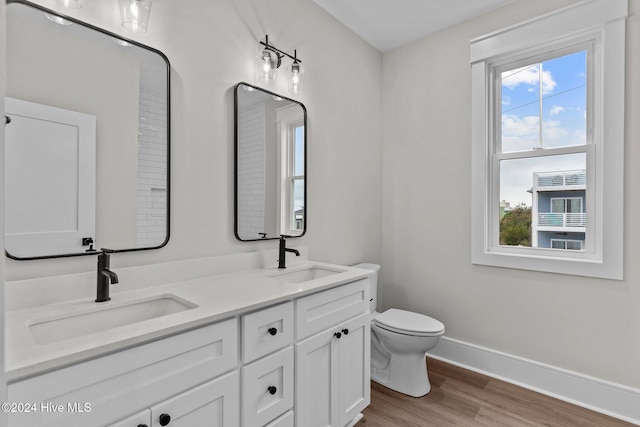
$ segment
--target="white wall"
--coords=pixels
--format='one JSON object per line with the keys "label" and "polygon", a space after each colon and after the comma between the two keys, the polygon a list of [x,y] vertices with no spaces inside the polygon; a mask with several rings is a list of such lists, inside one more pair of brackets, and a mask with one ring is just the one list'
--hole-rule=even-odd
{"label": "white wall", "polygon": [[[303,238],[291,240],[290,246],[309,245],[312,259],[341,263],[381,260],[381,231],[382,55],[309,0],[200,0],[180,1],[158,0],[153,3],[148,33],[143,35],[128,34],[120,26],[116,2],[85,1],[81,10],[64,10],[67,14],[163,51],[171,62],[172,127],[171,132],[171,239],[165,249],[114,255],[111,262],[114,269],[119,267],[259,250],[277,247],[277,241],[248,243],[237,242],[233,234],[233,86],[241,81],[257,84],[254,74],[254,58],[265,35],[281,49],[292,52],[296,48],[306,70],[305,93],[296,98],[307,106],[308,113],[308,232]],[[96,259],[92,257],[32,261],[7,260],[7,278],[11,280],[94,270]],[[281,75],[275,86],[268,89],[287,95],[286,81]],[[40,5],[55,9],[59,7],[53,0],[37,0]]]}
{"label": "white wall", "polygon": [[630,0],[630,15],[627,22],[627,70],[625,197],[625,281],[614,281],[471,265],[470,259],[471,167],[470,148],[471,134],[469,40],[575,2],[571,0],[521,1],[489,14],[448,29],[385,55],[383,87],[383,258],[381,276],[384,305],[409,309],[433,315],[445,324],[448,337],[633,387],[640,387],[640,285],[640,245],[638,219],[640,212],[640,169],[634,166],[640,161],[640,124],[637,119],[640,105],[640,0]]}

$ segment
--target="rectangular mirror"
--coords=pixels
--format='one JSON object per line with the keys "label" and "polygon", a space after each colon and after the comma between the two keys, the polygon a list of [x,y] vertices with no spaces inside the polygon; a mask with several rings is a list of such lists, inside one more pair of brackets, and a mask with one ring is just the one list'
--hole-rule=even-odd
{"label": "rectangular mirror", "polygon": [[9,0],[6,7],[7,60],[5,109],[9,122],[5,127],[5,248],[8,256],[15,259],[32,259],[93,254],[103,246],[119,252],[163,247],[169,239],[169,63],[165,55],[156,50],[28,2]]}
{"label": "rectangular mirror", "polygon": [[307,220],[306,199],[306,129],[307,119],[305,106],[299,102],[245,83],[239,83],[235,89],[235,236],[242,241],[275,239],[282,235],[298,237],[305,233]]}

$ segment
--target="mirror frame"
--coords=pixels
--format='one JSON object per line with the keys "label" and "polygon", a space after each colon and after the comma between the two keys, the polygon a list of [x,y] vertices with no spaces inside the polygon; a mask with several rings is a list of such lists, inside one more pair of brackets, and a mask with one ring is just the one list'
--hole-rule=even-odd
{"label": "mirror frame", "polygon": [[307,161],[308,136],[307,127],[307,111],[305,105],[298,101],[275,93],[264,88],[243,82],[241,82],[234,86],[234,234],[237,240],[244,242],[278,240],[280,237],[266,237],[254,239],[244,239],[239,237],[238,222],[238,163],[239,159],[238,154],[238,92],[243,85],[265,93],[299,105],[303,109],[304,137],[304,223],[304,227],[302,231],[299,235],[291,236],[287,236],[287,238],[297,238],[306,235],[308,221],[307,190],[307,172],[308,174]]}
{"label": "mirror frame", "polygon": [[[158,55],[165,63],[167,80],[166,84],[167,96],[167,120],[166,129],[167,161],[166,165],[167,169],[166,209],[166,236],[164,241],[160,245],[147,247],[117,249],[113,248],[109,248],[109,253],[117,253],[130,252],[159,249],[167,245],[170,238],[170,219],[171,193],[170,189],[171,161],[171,101],[170,82],[171,68],[169,60],[164,53],[156,49],[101,28],[31,2],[27,0],[6,0],[6,6],[15,3],[31,7],[45,13],[60,17],[82,27],[96,31],[110,37],[118,39],[130,44],[149,51]],[[97,255],[102,253],[102,249],[95,249],[91,251],[50,255],[27,257],[17,257],[9,253],[5,248],[5,253],[8,258],[21,261],[73,257],[91,255]]]}

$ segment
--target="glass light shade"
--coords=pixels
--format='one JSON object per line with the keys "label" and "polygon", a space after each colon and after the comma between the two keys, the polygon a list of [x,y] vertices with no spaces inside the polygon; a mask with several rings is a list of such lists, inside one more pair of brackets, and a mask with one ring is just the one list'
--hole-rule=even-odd
{"label": "glass light shade", "polygon": [[147,30],[152,0],[119,0],[120,12],[121,13],[122,25],[125,29],[135,33],[145,33]]}
{"label": "glass light shade", "polygon": [[261,46],[256,57],[256,68],[258,81],[269,84],[275,81],[277,68],[280,66],[280,58],[276,52]]}
{"label": "glass light shade", "polygon": [[304,81],[304,68],[298,62],[294,62],[287,68],[288,74],[288,89],[289,93],[294,94],[298,94],[302,93]]}
{"label": "glass light shade", "polygon": [[83,8],[82,7],[83,0],[57,0],[57,3],[66,8],[75,9]]}

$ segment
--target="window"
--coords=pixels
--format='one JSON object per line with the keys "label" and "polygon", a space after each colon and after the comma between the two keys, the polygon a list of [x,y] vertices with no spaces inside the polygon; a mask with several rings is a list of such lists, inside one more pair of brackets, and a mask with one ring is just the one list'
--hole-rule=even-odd
{"label": "window", "polygon": [[582,241],[577,240],[555,239],[551,239],[551,248],[555,249],[568,250],[582,250]]}
{"label": "window", "polygon": [[286,180],[287,192],[287,212],[285,220],[287,225],[285,229],[301,233],[304,229],[304,182],[305,178],[304,127],[303,122],[290,124],[288,139],[289,143],[288,152],[288,163]]}
{"label": "window", "polygon": [[[627,0],[596,0],[576,4],[531,21],[471,41],[472,90],[472,262],[478,264],[622,279],[622,197],[623,169],[625,19],[627,12]],[[530,234],[507,239],[503,236],[513,236],[507,226]],[[507,213],[503,207],[507,204],[518,207]],[[559,234],[571,236],[567,239],[553,238]]]}
{"label": "window", "polygon": [[305,225],[305,135],[304,116],[300,116],[300,107],[296,105],[281,108],[277,110],[277,123],[280,136],[279,157],[281,176],[280,175],[279,206],[281,222],[280,227],[284,235],[299,236],[303,234]]}

